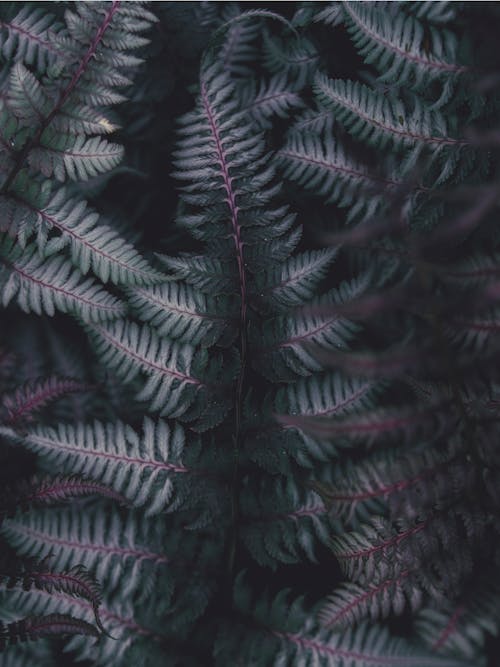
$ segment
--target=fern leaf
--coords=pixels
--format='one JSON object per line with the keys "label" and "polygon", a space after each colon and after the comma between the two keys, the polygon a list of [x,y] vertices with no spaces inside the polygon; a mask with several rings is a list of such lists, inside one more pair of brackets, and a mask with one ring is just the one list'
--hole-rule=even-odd
{"label": "fern leaf", "polygon": [[245,619],[250,619],[251,623],[238,620],[238,616],[221,631],[216,641],[215,651],[217,667],[237,663],[242,654],[247,663],[271,667],[278,665],[296,664],[306,667],[365,667],[372,665],[379,667],[390,665],[405,667],[465,667],[465,663],[456,659],[437,656],[431,652],[414,645],[401,638],[391,637],[385,627],[365,623],[340,634],[318,626],[314,619],[314,609],[308,608],[303,598],[292,598],[289,591],[282,591],[275,595],[254,595],[254,589],[244,583],[239,576],[235,584],[234,606]]}
{"label": "fern leaf", "polygon": [[2,399],[2,405],[7,414],[7,420],[9,424],[21,420],[31,420],[33,413],[40,409],[49,403],[61,397],[73,392],[83,392],[91,390],[91,386],[70,378],[60,378],[56,376],[52,377],[29,381],[17,390],[13,395],[5,394]]}
{"label": "fern leaf", "polygon": [[294,379],[298,376],[306,376],[321,370],[322,366],[317,355],[311,353],[309,346],[315,344],[325,350],[337,348],[345,348],[357,330],[357,326],[347,320],[334,316],[326,317],[302,316],[295,315],[272,320],[265,323],[262,331],[256,335],[255,342],[260,341],[263,346],[259,348],[255,344],[256,352],[255,368],[272,381]]}
{"label": "fern leaf", "polygon": [[[143,257],[112,228],[104,224],[99,224],[99,216],[84,201],[70,197],[64,188],[58,189],[50,199],[44,196],[43,186],[29,184],[21,173],[14,184],[15,202],[22,202],[18,215],[19,237],[23,244],[32,234],[36,234],[36,241],[39,251],[47,256],[58,252],[68,244],[73,263],[85,274],[91,271],[104,282],[111,281],[116,284],[135,285],[143,285],[163,280],[165,276],[151,268]],[[48,235],[53,230],[57,230],[61,236]]]}
{"label": "fern leaf", "polygon": [[221,48],[218,57],[225,71],[229,71],[232,77],[243,77],[248,76],[251,72],[251,65],[255,62],[258,57],[258,51],[257,42],[261,28],[261,22],[258,16],[252,21],[250,17],[245,20],[232,21],[237,17],[242,16],[242,12],[238,4],[224,6],[223,19],[227,26],[227,31]]}
{"label": "fern leaf", "polygon": [[301,305],[311,300],[315,294],[316,289],[320,282],[324,278],[336,255],[336,249],[326,249],[328,250],[309,251],[290,258],[282,264],[256,276],[256,292],[258,298],[279,308],[289,308]]}
{"label": "fern leaf", "polygon": [[190,471],[182,462],[185,437],[181,426],[170,429],[164,421],[154,422],[147,417],[144,422],[142,437],[122,422],[108,423],[95,422],[90,425],[80,424],[76,426],[60,424],[57,429],[40,426],[28,430],[20,442],[29,449],[39,454],[47,461],[56,465],[61,472],[83,475],[89,479],[106,485],[125,498],[135,507],[144,507],[146,515],[158,513],[176,502],[173,498],[176,481]]}
{"label": "fern leaf", "polygon": [[50,556],[42,561],[37,561],[33,559],[23,562],[21,566],[17,562],[12,562],[4,557],[2,563],[0,579],[9,589],[20,586],[25,592],[35,588],[50,592],[54,591],[82,598],[90,603],[94,611],[96,625],[100,630],[104,631],[99,615],[98,609],[102,599],[100,586],[91,574],[80,564],[76,565],[69,570],[58,571],[49,566]]}
{"label": "fern leaf", "polygon": [[178,257],[169,257],[165,255],[158,255],[158,257],[165,266],[172,272],[175,279],[181,279],[202,292],[209,294],[221,295],[234,294],[237,289],[236,285],[237,277],[236,268],[230,260],[226,261],[208,257],[191,255],[187,255]]}
{"label": "fern leaf", "polygon": [[[334,143],[332,138],[325,133],[323,139],[312,133],[303,134],[294,131],[284,148],[277,152],[277,159],[283,170],[284,176],[302,185],[307,189],[325,198],[325,203],[336,202],[340,207],[349,207],[347,219],[348,223],[359,217],[368,218],[376,215],[390,194],[402,189],[405,182],[404,178],[405,164],[399,165],[398,169],[386,175],[379,175],[349,155],[339,142]],[[424,192],[425,188],[420,187],[414,195]],[[305,126],[303,121],[300,127]]]}
{"label": "fern leaf", "polygon": [[80,135],[76,136],[67,135],[48,129],[43,132],[41,139],[41,147],[32,149],[29,154],[28,159],[30,166],[47,177],[54,175],[56,179],[62,182],[67,180],[84,181],[114,168],[121,160],[123,156],[123,147],[117,144],[110,143],[98,137],[93,137],[86,139]]}
{"label": "fern leaf", "polygon": [[[141,628],[131,613],[124,605],[115,602],[111,608],[106,602],[102,605],[100,614],[103,622],[116,640],[100,635],[97,629],[91,624],[94,616],[92,605],[84,600],[60,593],[51,593],[41,590],[34,590],[27,592],[13,589],[8,595],[9,606],[16,607],[18,613],[55,616],[57,624],[48,627],[56,634],[64,633],[64,621],[58,626],[57,619],[61,614],[64,620],[68,615],[74,619],[75,631],[81,622],[84,629],[92,628],[87,634],[101,638],[97,644],[84,639],[80,641],[74,638],[66,644],[67,650],[77,649],[82,659],[86,657],[92,659],[96,665],[110,665],[118,667],[128,647],[132,641],[133,633]],[[150,637],[153,633],[144,629],[145,635]]]}
{"label": "fern leaf", "polygon": [[325,3],[325,6],[321,10],[317,12],[314,18],[314,22],[320,22],[333,27],[341,24],[345,18],[342,9],[342,3],[334,0]]}
{"label": "fern leaf", "polygon": [[29,127],[37,124],[50,112],[51,104],[42,87],[34,75],[22,64],[18,63],[11,70],[9,79],[8,98],[7,104],[13,115],[25,125]]}
{"label": "fern leaf", "polygon": [[61,66],[64,61],[64,52],[59,49],[54,38],[62,29],[61,23],[51,14],[39,8],[31,6],[23,6],[15,16],[9,19],[0,21],[0,49],[5,59],[17,62],[23,62],[27,65],[35,66],[38,72],[42,72],[57,64]]}
{"label": "fern leaf", "polygon": [[331,527],[327,511],[324,505],[315,493],[302,489],[290,479],[285,482],[273,480],[270,484],[263,483],[258,491],[253,485],[242,494],[241,503],[246,519],[245,523],[240,532],[240,538],[255,560],[261,565],[275,569],[279,563],[291,564],[301,562],[304,557],[315,563],[318,544],[327,544]]}
{"label": "fern leaf", "polygon": [[108,595],[119,594],[124,598],[140,597],[154,586],[159,569],[167,577],[166,569],[177,550],[188,546],[195,549],[194,538],[187,534],[180,540],[176,530],[169,539],[163,524],[132,511],[123,514],[112,506],[105,513],[99,505],[82,513],[78,508],[39,510],[4,521],[1,531],[3,537],[21,556],[42,559],[50,555],[52,567],[59,570],[65,570],[81,564],[94,574]]}
{"label": "fern leaf", "polygon": [[233,321],[237,317],[230,301],[221,299],[214,299],[195,290],[190,287],[179,282],[167,282],[162,285],[140,288],[131,288],[128,292],[130,304],[140,319],[153,325],[161,336],[167,336],[172,339],[181,339],[193,345],[200,345],[204,347],[209,347],[223,340],[224,344],[228,344],[237,336]]}
{"label": "fern leaf", "polygon": [[280,75],[286,77],[295,91],[301,89],[311,81],[319,62],[319,56],[315,45],[306,36],[300,36],[284,41],[275,35],[271,38],[270,34],[267,30],[264,34],[264,64],[275,75]]}
{"label": "fern leaf", "polygon": [[364,141],[376,148],[383,149],[390,146],[396,149],[431,147],[436,152],[462,148],[467,145],[466,141],[448,136],[445,119],[437,110],[429,110],[418,97],[411,113],[404,107],[401,101],[387,98],[364,85],[357,82],[329,79],[324,75],[318,74],[315,79],[314,88],[320,102],[324,106],[335,111],[337,117],[354,137]]}
{"label": "fern leaf", "polygon": [[285,75],[280,74],[273,76],[268,82],[262,81],[257,89],[257,83],[253,80],[240,90],[242,108],[246,110],[258,128],[263,129],[269,129],[272,125],[270,119],[274,116],[281,118],[288,118],[293,110],[303,107],[303,103],[300,97],[297,93],[290,90],[290,86]]}
{"label": "fern leaf", "polygon": [[207,387],[200,377],[207,360],[199,353],[195,353],[191,346],[174,342],[161,338],[147,325],[139,326],[132,322],[120,321],[112,326],[104,327],[88,327],[88,332],[98,354],[106,365],[116,371],[125,382],[129,382],[139,376],[143,377],[143,387],[137,399],[148,401],[151,410],[160,412],[161,416],[179,417],[185,414]]}
{"label": "fern leaf", "polygon": [[56,475],[49,477],[43,477],[35,476],[27,480],[22,480],[12,487],[6,487],[0,496],[0,521],[6,516],[14,516],[19,509],[24,512],[34,507],[49,506],[80,498],[96,495],[111,499],[122,504],[126,504],[126,499],[109,487],[75,475]]}
{"label": "fern leaf", "polygon": [[480,581],[457,600],[453,602],[449,601],[438,609],[430,607],[422,609],[416,617],[416,631],[421,640],[438,654],[453,655],[481,664],[486,639],[489,634],[495,636],[498,631],[498,623],[500,604],[500,588],[497,577],[493,572],[488,576],[481,576]]}
{"label": "fern leaf", "polygon": [[83,280],[82,274],[76,269],[61,255],[46,260],[39,255],[35,246],[27,246],[23,252],[10,241],[5,238],[0,248],[1,261],[0,268],[0,282],[2,303],[5,306],[15,298],[20,308],[26,312],[45,313],[52,316],[57,309],[66,313],[77,315],[85,321],[101,321],[122,316],[125,308],[121,302],[90,279]]}
{"label": "fern leaf", "polygon": [[19,641],[35,640],[44,637],[79,634],[90,636],[98,637],[99,633],[91,624],[66,614],[57,614],[56,613],[43,616],[34,616],[10,623],[6,626],[0,621],[0,651],[4,651],[6,647]]}
{"label": "fern leaf", "polygon": [[447,86],[451,85],[453,78],[466,72],[467,68],[457,65],[457,39],[451,32],[432,26],[428,27],[430,47],[426,48],[424,27],[417,18],[399,11],[391,16],[386,8],[363,2],[347,2],[342,5],[344,11],[346,24],[356,47],[367,63],[375,66],[381,73],[380,82],[395,82],[399,85],[405,85],[421,90],[436,80],[441,81]]}

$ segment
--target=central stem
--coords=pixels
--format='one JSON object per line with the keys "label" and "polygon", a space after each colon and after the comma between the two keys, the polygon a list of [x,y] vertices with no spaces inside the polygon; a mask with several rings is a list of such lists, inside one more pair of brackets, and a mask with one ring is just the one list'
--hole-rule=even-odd
{"label": "central stem", "polygon": [[216,115],[211,105],[205,83],[201,83],[201,95],[205,112],[209,122],[217,153],[217,161],[220,167],[226,194],[226,200],[229,209],[232,232],[236,253],[238,268],[240,295],[240,369],[237,381],[234,409],[235,413],[235,425],[233,437],[233,464],[231,480],[231,532],[229,543],[228,563],[227,574],[229,586],[232,582],[234,569],[239,511],[238,493],[239,479],[239,457],[241,446],[241,432],[243,389],[245,376],[247,349],[247,303],[245,266],[243,249],[244,245],[241,235],[241,225],[239,219],[239,211],[236,201],[236,196],[232,183],[232,179],[217,124]]}

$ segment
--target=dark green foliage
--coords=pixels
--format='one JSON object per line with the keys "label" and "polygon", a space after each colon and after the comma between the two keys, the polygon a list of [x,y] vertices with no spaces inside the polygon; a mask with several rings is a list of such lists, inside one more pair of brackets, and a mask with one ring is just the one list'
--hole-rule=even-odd
{"label": "dark green foliage", "polygon": [[0,5],[0,295],[6,325],[0,336],[0,463],[0,539],[20,560],[0,563],[1,643],[7,667],[61,665],[61,646],[73,662],[112,667],[172,665],[242,665],[486,667],[489,643],[498,632],[499,566],[498,347],[498,74],[492,52],[499,12],[484,7],[485,20],[467,3],[353,2],[261,4],[114,2]]}

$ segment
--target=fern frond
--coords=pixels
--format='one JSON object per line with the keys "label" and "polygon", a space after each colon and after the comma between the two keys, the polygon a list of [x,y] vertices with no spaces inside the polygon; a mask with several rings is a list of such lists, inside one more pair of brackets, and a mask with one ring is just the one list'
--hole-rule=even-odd
{"label": "fern frond", "polygon": [[[171,341],[159,337],[154,330],[146,325],[139,326],[132,322],[121,320],[110,326],[88,327],[87,331],[101,360],[111,368],[127,383],[140,376],[142,380],[142,389],[136,398],[147,401],[150,409],[159,412],[162,416],[181,417],[194,405],[201,405],[208,389],[206,382],[202,378],[202,373],[206,370],[207,358],[203,351],[195,352],[192,346]],[[211,392],[217,393],[214,386]]]}
{"label": "fern frond", "polygon": [[23,252],[8,239],[4,239],[0,247],[0,282],[2,302],[5,307],[15,298],[20,308],[26,312],[45,313],[52,316],[57,309],[65,313],[76,315],[89,322],[97,322],[122,316],[125,309],[125,305],[90,279],[84,279],[81,273],[76,269],[62,256],[56,256],[46,260],[38,254],[37,248],[33,245],[27,246]]}
{"label": "fern frond", "polygon": [[56,376],[29,381],[15,391],[14,395],[4,394],[2,398],[2,405],[7,414],[7,421],[11,424],[20,420],[31,420],[33,417],[33,413],[55,400],[70,393],[77,392],[85,392],[91,389],[90,385],[86,384],[74,379],[68,378],[60,378]]}
{"label": "fern frond", "polygon": [[50,555],[42,561],[37,561],[33,559],[23,562],[21,566],[16,562],[11,562],[8,558],[4,557],[1,563],[0,582],[9,589],[21,586],[25,592],[35,588],[49,592],[55,591],[81,598],[91,604],[94,611],[96,625],[100,630],[104,631],[99,615],[98,609],[102,599],[100,586],[91,574],[82,565],[76,565],[69,570],[58,571],[49,565]]}
{"label": "fern frond", "polygon": [[325,249],[327,250],[308,251],[289,258],[283,264],[271,268],[256,277],[256,297],[280,309],[286,309],[305,304],[312,299],[320,282],[327,274],[329,268],[333,262],[337,253],[336,249]]}
{"label": "fern frond", "polygon": [[22,124],[28,127],[35,125],[43,119],[45,115],[49,113],[51,108],[51,102],[40,84],[34,75],[21,63],[18,63],[10,70],[7,104],[11,112]]}
{"label": "fern frond", "polygon": [[403,8],[407,11],[414,15],[417,19],[427,21],[438,24],[444,24],[450,22],[456,17],[456,13],[458,8],[456,4],[447,0],[440,0],[436,2],[430,3],[417,0],[404,3]]}
{"label": "fern frond", "polygon": [[342,3],[334,0],[325,3],[325,6],[321,10],[317,12],[314,18],[314,22],[320,22],[333,27],[342,24],[344,17],[342,9]]}
{"label": "fern frond", "polygon": [[235,322],[237,314],[231,301],[221,298],[215,299],[179,282],[167,282],[162,285],[140,288],[132,288],[128,291],[129,303],[140,319],[153,325],[161,336],[188,341],[194,346],[210,347],[218,343],[228,345],[236,336]]}
{"label": "fern frond", "polygon": [[315,563],[318,544],[327,544],[331,530],[331,524],[326,508],[317,495],[309,490],[302,488],[289,478],[285,481],[265,478],[260,489],[256,489],[253,485],[245,490],[241,499],[241,506],[245,516],[245,522],[241,527],[240,538],[255,560],[261,565],[275,569],[280,562],[290,564],[300,562],[305,558]]}
{"label": "fern frond", "polygon": [[185,438],[182,428],[178,425],[171,429],[164,421],[154,422],[146,417],[143,426],[143,432],[141,436],[123,422],[69,425],[60,424],[57,428],[39,426],[29,429],[19,440],[22,445],[40,455],[45,460],[56,465],[61,472],[83,475],[89,479],[106,485],[125,498],[135,507],[143,507],[146,515],[155,514],[176,503],[174,492],[177,482],[182,486],[181,478],[189,472],[182,461]]}
{"label": "fern frond", "polygon": [[369,624],[362,624],[343,633],[334,632],[318,626],[314,619],[314,609],[308,608],[303,598],[299,597],[292,599],[289,591],[282,591],[274,596],[267,594],[259,597],[238,577],[235,587],[235,608],[239,613],[217,637],[215,651],[217,667],[238,663],[238,658],[244,654],[247,664],[265,667],[273,667],[278,664],[295,664],[307,667],[366,667],[370,665],[381,667],[389,664],[404,667],[465,667],[465,663],[456,659],[437,656],[400,638],[391,637],[385,627]]}
{"label": "fern frond", "polygon": [[67,180],[84,181],[114,168],[121,160],[123,156],[123,147],[117,144],[113,144],[98,137],[85,138],[80,135],[73,136],[47,129],[42,134],[40,139],[41,147],[33,148],[28,155],[28,160],[31,167],[46,177],[54,175],[56,179],[62,182]]}
{"label": "fern frond", "polygon": [[352,37],[354,44],[367,63],[375,66],[381,73],[378,79],[381,82],[394,82],[400,85],[406,85],[420,91],[427,87],[435,81],[439,81],[448,88],[447,97],[451,94],[454,78],[466,72],[467,68],[457,64],[457,40],[454,34],[447,30],[433,26],[426,26],[427,36],[423,24],[415,17],[400,11],[391,16],[386,7],[382,7],[364,2],[346,2],[342,5],[345,16],[345,22]]}
{"label": "fern frond", "polygon": [[99,633],[91,624],[66,614],[53,613],[43,616],[34,616],[25,618],[5,625],[0,621],[0,651],[4,651],[6,647],[19,641],[26,641],[33,640],[54,635],[72,635],[77,634],[98,637]]}
{"label": "fern frond", "polygon": [[439,111],[429,109],[420,99],[416,97],[413,111],[409,111],[400,100],[390,99],[358,82],[339,80],[333,80],[322,74],[318,74],[315,79],[314,89],[321,105],[336,112],[336,116],[353,136],[376,148],[382,149],[389,147],[396,149],[431,147],[435,153],[459,149],[467,146],[467,141],[448,136],[445,118]]}
{"label": "fern frond", "polygon": [[62,24],[51,14],[40,8],[31,6],[22,6],[17,14],[13,17],[0,19],[0,49],[6,61],[23,62],[27,65],[35,66],[38,72],[42,72],[57,65],[56,70],[60,68],[64,62],[64,52],[58,47],[54,37],[63,30]]}
{"label": "fern frond", "polygon": [[[46,193],[50,189],[36,183],[32,184],[21,173],[14,182],[15,204],[21,204],[17,214],[17,222],[19,239],[23,245],[34,234],[39,252],[47,256],[60,251],[64,246],[69,246],[73,263],[85,274],[91,271],[104,282],[111,281],[116,284],[135,285],[143,285],[161,281],[165,276],[150,267],[132,245],[120,237],[116,230],[104,224],[99,224],[99,216],[82,200],[71,198],[64,188],[60,188],[49,198]],[[49,235],[52,230],[59,232],[60,236]]]}
{"label": "fern frond", "polygon": [[[323,137],[310,133],[304,134],[294,131],[285,146],[277,152],[277,159],[283,170],[284,176],[325,198],[325,204],[334,202],[343,207],[349,207],[347,221],[350,222],[360,217],[367,218],[375,216],[391,194],[403,188],[405,184],[405,165],[398,165],[397,171],[393,170],[386,175],[376,173],[352,157],[337,140],[336,144],[326,132]],[[426,190],[422,186],[413,196]]]}
{"label": "fern frond", "polygon": [[124,514],[114,507],[109,507],[106,513],[102,511],[102,506],[98,505],[83,512],[76,508],[39,510],[4,521],[1,531],[3,537],[21,556],[42,559],[50,555],[52,567],[61,570],[68,569],[80,564],[93,573],[108,595],[119,593],[124,599],[142,596],[154,586],[159,568],[165,576],[165,569],[177,552],[187,546],[195,552],[195,536],[184,535],[179,542],[179,532],[175,531],[168,537],[164,523],[149,519],[133,511],[128,511]]}
{"label": "fern frond", "polygon": [[250,75],[252,70],[251,66],[259,57],[257,42],[261,28],[261,20],[257,15],[254,20],[249,19],[232,22],[236,17],[242,16],[241,8],[236,3],[224,7],[222,19],[228,26],[218,58],[225,71],[229,72],[232,77],[244,77]]}
{"label": "fern frond", "polygon": [[300,97],[296,92],[292,91],[286,77],[282,73],[274,76],[268,81],[261,81],[257,88],[257,82],[253,80],[241,89],[240,95],[242,108],[246,110],[258,128],[263,129],[269,129],[272,125],[271,118],[275,116],[282,118],[288,118],[293,111],[304,106]]}
{"label": "fern frond", "polygon": [[158,255],[158,257],[168,270],[172,271],[173,275],[167,277],[183,280],[196,289],[208,294],[223,295],[230,295],[235,293],[237,289],[237,273],[233,263],[229,260],[223,260],[204,256],[186,255],[175,257],[171,257],[164,255]]}
{"label": "fern frond", "polygon": [[498,633],[500,602],[500,587],[496,574],[492,572],[489,577],[482,576],[479,584],[475,585],[473,590],[469,590],[456,601],[447,603],[438,609],[430,607],[422,609],[417,616],[415,622],[417,634],[423,642],[438,654],[453,655],[463,658],[469,661],[482,662],[482,654],[488,633],[494,636]]}
{"label": "fern frond", "polygon": [[[134,633],[142,628],[135,620],[129,608],[116,602],[111,606],[104,602],[101,608],[101,617],[107,629],[116,640],[100,635],[96,628],[91,624],[94,616],[91,604],[84,600],[60,593],[50,593],[40,590],[25,591],[13,590],[8,592],[9,607],[16,608],[18,614],[49,615],[56,615],[55,634],[60,634],[64,632],[64,624],[57,625],[57,617],[62,614],[64,618],[68,615],[74,619],[75,630],[81,622],[84,629],[91,628],[87,634],[101,637],[98,643],[74,639],[66,644],[66,650],[77,649],[82,659],[86,657],[92,659],[96,665],[111,665],[115,667],[119,666],[127,649],[133,641]],[[152,632],[144,629],[146,636],[152,636]],[[1,596],[5,599],[6,595]]]}
{"label": "fern frond", "polygon": [[315,46],[306,36],[299,36],[285,41],[276,36],[271,37],[270,33],[266,31],[264,35],[264,64],[272,74],[286,77],[291,87],[296,91],[302,88],[310,82],[319,63],[319,56]]}

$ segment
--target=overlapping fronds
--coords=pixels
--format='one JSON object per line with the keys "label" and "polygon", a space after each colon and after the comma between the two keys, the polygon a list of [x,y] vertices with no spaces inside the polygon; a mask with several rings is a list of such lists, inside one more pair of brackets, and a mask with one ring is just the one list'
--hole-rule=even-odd
{"label": "overlapping fronds", "polygon": [[182,488],[181,478],[189,473],[182,460],[185,438],[182,428],[178,426],[172,429],[163,421],[154,422],[146,417],[142,435],[137,434],[132,428],[121,422],[69,425],[60,424],[57,428],[38,426],[28,429],[20,439],[22,444],[56,466],[61,472],[82,474],[89,479],[105,484],[124,497],[135,507],[143,507],[147,515],[155,514],[175,503],[174,492],[178,479]]}
{"label": "overlapping fronds", "polygon": [[[465,663],[452,658],[438,657],[422,648],[408,643],[404,639],[391,637],[385,628],[373,625],[364,624],[355,629],[350,629],[343,633],[333,632],[318,626],[306,606],[304,598],[298,597],[292,598],[290,591],[283,591],[273,596],[268,594],[258,597],[239,577],[235,587],[235,606],[242,616],[240,623],[237,618],[219,635],[216,645],[216,664],[221,666],[238,662],[238,656],[243,654],[248,663],[271,667],[277,664],[299,664],[308,667],[323,665],[330,667],[364,667],[372,664],[381,666],[386,664],[416,667],[465,667]],[[254,623],[250,627],[242,620],[250,615]]]}
{"label": "overlapping fronds", "polygon": [[41,256],[34,244],[27,245],[23,250],[15,246],[9,238],[3,238],[0,249],[0,284],[2,303],[6,307],[14,298],[22,311],[40,314],[45,313],[52,316],[57,310],[77,316],[88,322],[100,322],[122,316],[125,311],[125,304],[105,290],[90,278],[84,278],[79,270],[75,268],[63,255],[57,255],[47,259]]}

